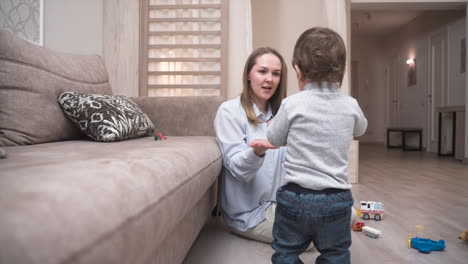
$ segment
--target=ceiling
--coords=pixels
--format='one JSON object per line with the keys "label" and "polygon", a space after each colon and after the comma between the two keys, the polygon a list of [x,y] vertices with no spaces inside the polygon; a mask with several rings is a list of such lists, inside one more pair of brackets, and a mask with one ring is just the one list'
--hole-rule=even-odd
{"label": "ceiling", "polygon": [[465,3],[455,2],[433,3],[351,3],[351,31],[353,35],[364,36],[372,36],[374,37],[383,36],[393,32],[399,29],[407,24],[425,11],[444,10],[465,10]]}

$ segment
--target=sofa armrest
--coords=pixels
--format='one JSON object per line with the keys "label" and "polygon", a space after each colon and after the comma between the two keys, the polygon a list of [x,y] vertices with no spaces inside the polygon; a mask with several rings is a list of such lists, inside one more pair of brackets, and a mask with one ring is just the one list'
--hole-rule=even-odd
{"label": "sofa armrest", "polygon": [[132,97],[131,99],[140,106],[140,107],[148,116],[153,122],[156,128],[156,132],[161,132],[167,136],[215,136],[214,125],[214,119],[218,108],[224,100],[222,97],[206,96],[198,96],[194,97]]}

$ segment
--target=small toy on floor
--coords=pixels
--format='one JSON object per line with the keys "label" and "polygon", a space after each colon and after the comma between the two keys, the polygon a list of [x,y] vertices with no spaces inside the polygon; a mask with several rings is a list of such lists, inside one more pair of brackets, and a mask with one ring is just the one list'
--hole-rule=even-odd
{"label": "small toy on floor", "polygon": [[417,249],[419,252],[424,253],[429,253],[432,251],[438,251],[442,250],[446,247],[445,245],[445,241],[443,240],[436,241],[429,239],[425,238],[413,237],[415,238],[411,238],[411,247]]}
{"label": "small toy on floor", "polygon": [[381,234],[382,233],[381,231],[374,228],[368,226],[364,226],[363,228],[362,226],[362,232],[366,235],[373,238],[378,238]]}
{"label": "small toy on floor", "polygon": [[362,230],[365,224],[361,222],[357,222],[356,224],[352,225],[351,226],[351,227],[353,231],[362,232]]}
{"label": "small toy on floor", "polygon": [[165,140],[168,138],[164,136],[161,132],[157,132],[154,137],[154,140],[159,141]]}
{"label": "small toy on floor", "polygon": [[459,239],[464,240],[462,241],[468,242],[468,230],[464,230],[459,237]]}
{"label": "small toy on floor", "polygon": [[361,207],[358,211],[358,215],[364,220],[368,220],[372,218],[376,221],[379,221],[383,219],[384,213],[384,207],[383,203],[379,202],[369,201],[361,201]]}

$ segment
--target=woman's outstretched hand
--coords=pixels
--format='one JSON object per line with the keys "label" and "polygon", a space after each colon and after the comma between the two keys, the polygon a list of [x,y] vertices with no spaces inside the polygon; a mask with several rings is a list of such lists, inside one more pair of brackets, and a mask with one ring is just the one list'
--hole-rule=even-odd
{"label": "woman's outstretched hand", "polygon": [[256,139],[251,142],[248,145],[253,148],[254,152],[257,156],[262,157],[264,156],[267,149],[275,149],[279,148],[279,147],[271,145],[268,140],[264,139]]}

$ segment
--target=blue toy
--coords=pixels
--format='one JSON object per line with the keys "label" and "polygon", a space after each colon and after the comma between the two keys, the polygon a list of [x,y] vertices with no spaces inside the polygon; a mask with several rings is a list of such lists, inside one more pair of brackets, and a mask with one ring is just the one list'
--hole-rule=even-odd
{"label": "blue toy", "polygon": [[418,250],[419,252],[424,253],[429,253],[432,251],[436,251],[443,250],[445,247],[445,241],[443,240],[435,241],[433,240],[416,237],[411,239],[411,247],[412,247]]}

